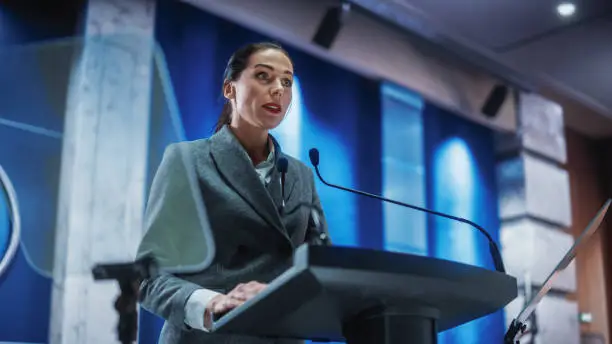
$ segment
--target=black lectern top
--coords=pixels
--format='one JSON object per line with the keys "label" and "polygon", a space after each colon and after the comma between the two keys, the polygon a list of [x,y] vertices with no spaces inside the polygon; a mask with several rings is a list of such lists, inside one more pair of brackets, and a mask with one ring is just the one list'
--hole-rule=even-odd
{"label": "black lectern top", "polygon": [[295,251],[293,267],[273,281],[261,294],[221,318],[214,326],[213,332],[230,332],[262,336],[339,341],[344,340],[347,327],[355,318],[387,315],[431,319],[435,324],[435,331],[443,331],[492,313],[504,307],[517,296],[517,284],[514,277],[482,268],[435,258],[357,248],[312,246],[304,245]]}

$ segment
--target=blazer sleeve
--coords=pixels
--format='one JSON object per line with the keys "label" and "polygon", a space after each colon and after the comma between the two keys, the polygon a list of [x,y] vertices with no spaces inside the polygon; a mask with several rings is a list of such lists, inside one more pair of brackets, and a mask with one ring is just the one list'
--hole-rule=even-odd
{"label": "blazer sleeve", "polygon": [[[313,198],[312,199],[312,204],[316,209],[320,210],[320,217],[319,221],[321,230],[326,234],[327,238],[327,242],[323,244],[332,245],[331,237],[328,229],[328,225],[326,219],[320,200],[317,190],[312,170],[307,168],[307,170],[310,176],[311,185]],[[309,221],[311,227],[313,223],[312,217]],[[313,229],[309,229],[309,231]]]}
{"label": "blazer sleeve", "polygon": [[[145,214],[145,234],[138,248],[137,259],[152,254],[159,261],[176,259],[176,254],[185,247],[186,234],[181,232],[181,227],[197,225],[198,219],[191,218],[193,214],[187,214],[184,209],[194,205],[186,205],[189,195],[185,195],[185,187],[192,187],[182,169],[189,168],[181,156],[181,147],[177,144],[172,144],[166,149],[161,163],[156,173],[151,186]],[[180,278],[173,274],[163,273],[155,277],[144,281],[140,285],[139,301],[144,308],[171,323],[182,328],[187,328],[185,324],[185,306],[192,293],[203,287]]]}

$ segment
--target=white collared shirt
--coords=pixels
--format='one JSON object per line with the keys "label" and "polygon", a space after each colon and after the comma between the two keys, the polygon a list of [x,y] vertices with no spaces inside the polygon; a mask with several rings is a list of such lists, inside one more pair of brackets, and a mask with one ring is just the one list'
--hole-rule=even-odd
{"label": "white collared shirt", "polygon": [[266,160],[260,163],[255,166],[255,170],[259,176],[260,180],[267,186],[271,179],[273,170],[275,165],[274,158],[274,150],[272,149],[269,154]]}

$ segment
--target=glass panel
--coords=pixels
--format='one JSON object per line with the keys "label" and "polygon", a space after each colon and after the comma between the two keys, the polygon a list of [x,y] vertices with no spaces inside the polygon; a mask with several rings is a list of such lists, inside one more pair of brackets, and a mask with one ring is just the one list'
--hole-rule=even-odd
{"label": "glass panel", "polygon": [[[4,171],[0,199],[0,253],[6,253],[17,233],[15,219],[11,211],[18,206],[21,220],[20,242],[29,265],[44,276],[52,277],[57,254],[66,254],[56,243],[58,236],[65,235],[64,243],[70,241],[92,243],[90,251],[83,251],[93,257],[103,256],[96,248],[118,245],[116,252],[127,251],[121,248],[134,243],[116,233],[136,233],[140,239],[140,231],[129,227],[143,215],[144,202],[134,201],[147,194],[168,145],[184,139],[183,129],[161,49],[143,41],[140,36],[105,36],[86,39],[79,38],[6,48],[0,52],[0,171]],[[151,230],[147,238],[144,252],[154,253],[167,252],[164,257],[157,257],[165,267],[187,271],[209,264],[214,252],[213,241],[208,232],[206,214],[195,176],[195,165],[188,151],[176,148],[172,156],[173,190],[180,191],[181,212],[165,221],[181,220],[181,226],[165,223],[162,229]],[[173,250],[178,241],[199,241],[198,251]],[[12,182],[18,202],[8,202],[7,185],[5,179]],[[174,236],[173,240],[160,240],[158,235],[169,235],[170,231]],[[80,240],[80,235],[97,235],[94,240]],[[151,102],[141,94],[149,88],[152,96]],[[148,53],[142,53],[142,49],[153,49],[153,62]],[[202,250],[201,241],[207,243],[208,250]]]}

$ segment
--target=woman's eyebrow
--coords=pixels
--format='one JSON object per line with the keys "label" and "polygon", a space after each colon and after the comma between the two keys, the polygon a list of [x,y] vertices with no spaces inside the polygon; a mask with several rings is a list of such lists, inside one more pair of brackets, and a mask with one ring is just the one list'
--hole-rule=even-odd
{"label": "woman's eyebrow", "polygon": [[[258,64],[257,64],[253,67],[263,67],[269,69],[273,71],[275,70],[275,68],[267,64],[260,63]],[[291,71],[287,70],[283,72],[285,73],[284,74],[294,75],[293,74]]]}

